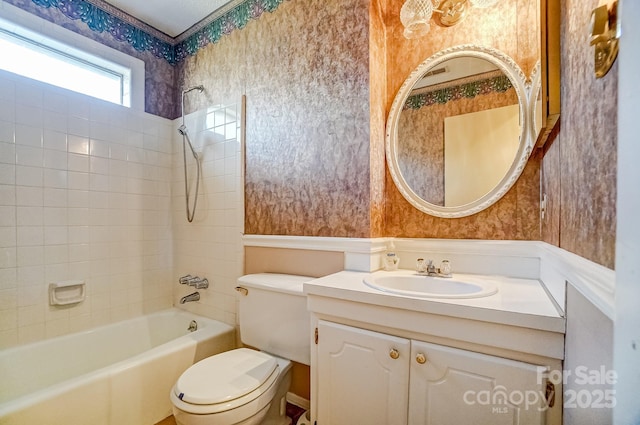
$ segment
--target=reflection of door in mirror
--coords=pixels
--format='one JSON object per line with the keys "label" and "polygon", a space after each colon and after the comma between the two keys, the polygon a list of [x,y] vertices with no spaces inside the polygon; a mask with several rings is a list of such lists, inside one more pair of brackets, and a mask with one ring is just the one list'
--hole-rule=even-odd
{"label": "reflection of door in mirror", "polygon": [[[518,96],[509,79],[491,62],[478,58],[464,57],[450,60],[429,71],[414,87],[406,101],[398,122],[398,161],[402,175],[407,183],[417,195],[431,204],[450,207],[460,206],[475,201],[493,189],[507,173],[517,154],[520,140],[519,103]],[[444,156],[454,151],[451,145],[445,149],[445,122],[450,120],[448,133],[466,134],[463,140],[458,140],[458,153],[463,152],[466,159],[464,163],[455,166],[468,177],[453,184],[453,177],[447,175],[456,159]],[[453,192],[455,186],[470,189],[480,178],[481,169],[495,171],[491,181],[474,190],[473,194]],[[504,166],[499,170],[495,161],[496,157],[504,157]],[[511,129],[499,134],[498,127]],[[505,110],[514,114],[506,117]]]}
{"label": "reflection of door in mirror", "polygon": [[444,141],[444,160],[445,206],[455,206],[466,205],[484,196],[500,183],[511,166],[519,148],[520,125],[519,120],[519,104],[493,108],[482,111],[458,115],[445,118]]}

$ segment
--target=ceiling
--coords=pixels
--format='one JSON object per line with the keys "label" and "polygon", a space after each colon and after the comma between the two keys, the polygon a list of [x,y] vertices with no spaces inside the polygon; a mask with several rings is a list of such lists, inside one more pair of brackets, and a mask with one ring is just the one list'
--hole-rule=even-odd
{"label": "ceiling", "polygon": [[232,1],[233,0],[117,0],[107,0],[106,2],[139,20],[174,38],[190,28],[205,18]]}

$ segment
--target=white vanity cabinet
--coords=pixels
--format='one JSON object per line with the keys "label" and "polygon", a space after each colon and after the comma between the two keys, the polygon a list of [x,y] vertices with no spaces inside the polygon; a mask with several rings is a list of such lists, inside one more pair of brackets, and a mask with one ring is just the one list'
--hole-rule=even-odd
{"label": "white vanity cabinet", "polygon": [[536,425],[545,424],[545,398],[546,382],[540,374],[546,368],[527,363],[450,347],[390,335],[327,321],[318,320],[317,366],[317,425],[363,424],[456,425],[462,424],[497,425],[505,424]]}
{"label": "white vanity cabinet", "polygon": [[424,342],[412,340],[411,345],[409,399],[409,425],[451,425],[466,424],[509,425],[513,424],[526,425],[538,425],[545,424],[546,391],[546,381],[542,373],[546,368],[522,362]]}
{"label": "white vanity cabinet", "polygon": [[408,389],[409,383],[409,366],[407,360],[410,353],[410,340],[329,322],[319,321],[317,334],[321,335],[318,341],[318,417],[317,424],[407,424]]}

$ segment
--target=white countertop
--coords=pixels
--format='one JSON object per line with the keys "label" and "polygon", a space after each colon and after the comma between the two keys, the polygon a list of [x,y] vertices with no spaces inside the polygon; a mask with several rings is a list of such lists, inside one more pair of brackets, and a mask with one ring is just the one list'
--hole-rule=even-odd
{"label": "white countertop", "polygon": [[[452,277],[462,279],[466,276],[471,276],[476,279],[489,279],[498,286],[497,294],[479,298],[454,299],[440,298],[419,298],[389,293],[368,286],[363,282],[364,278],[371,275],[376,276],[399,272],[378,271],[374,273],[343,271],[304,283],[304,292],[308,295],[325,297],[425,313],[524,327],[539,330],[564,333],[565,327],[565,319],[545,290],[543,285],[539,280],[507,277],[503,276],[463,275],[454,273]],[[400,270],[401,273],[416,274],[411,270]]]}

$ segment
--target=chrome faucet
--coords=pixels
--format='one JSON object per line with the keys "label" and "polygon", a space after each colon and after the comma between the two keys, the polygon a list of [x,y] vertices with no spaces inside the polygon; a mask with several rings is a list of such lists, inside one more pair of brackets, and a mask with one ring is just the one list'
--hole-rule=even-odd
{"label": "chrome faucet", "polygon": [[431,276],[435,276],[437,275],[437,271],[435,265],[434,265],[432,260],[428,260],[428,263],[426,267],[426,271],[427,275]]}
{"label": "chrome faucet", "polygon": [[180,304],[184,304],[187,302],[199,301],[200,300],[200,296],[199,292],[195,292],[185,296],[180,299]]}
{"label": "chrome faucet", "polygon": [[416,261],[416,271],[420,274],[424,274],[428,276],[445,277],[452,277],[450,264],[449,260],[443,260],[440,268],[438,268],[433,264],[433,260],[428,260],[427,264],[423,258],[418,258]]}

